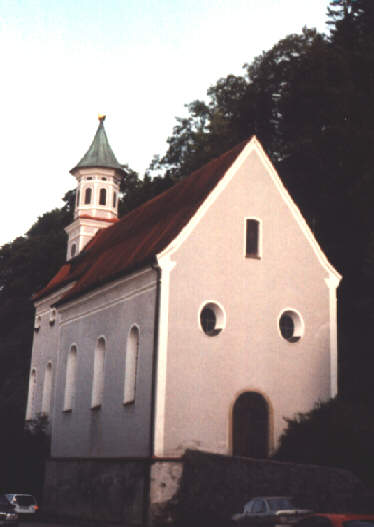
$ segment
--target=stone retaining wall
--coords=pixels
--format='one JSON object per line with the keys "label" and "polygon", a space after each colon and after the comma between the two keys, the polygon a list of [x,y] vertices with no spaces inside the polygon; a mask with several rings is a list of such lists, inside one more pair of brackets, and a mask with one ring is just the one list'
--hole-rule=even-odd
{"label": "stone retaining wall", "polygon": [[345,470],[326,467],[233,457],[188,450],[182,460],[140,460],[48,460],[42,509],[46,514],[104,525],[117,522],[122,525],[164,525],[172,523],[190,527],[205,527],[227,525],[233,513],[241,511],[245,502],[254,496],[269,495],[279,495],[294,496],[298,505],[321,512],[335,512],[352,511],[357,497],[364,492],[363,485],[354,475]]}
{"label": "stone retaining wall", "polygon": [[243,508],[244,503],[253,497],[264,495],[277,495],[294,496],[298,505],[318,511],[338,512],[352,510],[357,497],[363,492],[363,484],[351,473],[343,469],[281,462],[224,456],[194,451],[187,451],[184,457],[183,471],[178,492],[173,501],[172,505],[174,518],[182,525],[213,525],[226,524],[234,512],[240,512]]}
{"label": "stone retaining wall", "polygon": [[119,523],[123,525],[144,525],[147,511],[144,505],[146,486],[149,470],[149,463],[140,461],[110,460],[55,460],[51,459],[47,463],[42,504],[42,512],[48,516],[98,523],[102,525],[109,523]]}

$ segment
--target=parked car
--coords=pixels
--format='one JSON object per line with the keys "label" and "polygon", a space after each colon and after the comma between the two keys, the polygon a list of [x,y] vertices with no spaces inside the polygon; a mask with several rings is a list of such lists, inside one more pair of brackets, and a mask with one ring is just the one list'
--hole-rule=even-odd
{"label": "parked car", "polygon": [[305,519],[301,520],[295,527],[374,527],[374,514],[334,514],[323,513],[319,514],[314,514]]}
{"label": "parked car", "polygon": [[281,496],[276,496],[272,497],[256,497],[247,502],[244,506],[243,512],[234,514],[231,519],[235,524],[246,525],[259,525],[292,524],[296,522],[300,519],[312,514],[313,511],[306,509],[300,509],[295,506],[292,498]]}
{"label": "parked car", "polygon": [[39,508],[37,504],[36,500],[33,495],[27,494],[19,494],[9,493],[5,495],[8,500],[11,504],[15,506],[15,511],[18,515],[29,516],[36,514]]}
{"label": "parked car", "polygon": [[15,510],[15,506],[9,503],[8,499],[4,495],[0,495],[0,526],[16,527],[18,524],[18,516]]}

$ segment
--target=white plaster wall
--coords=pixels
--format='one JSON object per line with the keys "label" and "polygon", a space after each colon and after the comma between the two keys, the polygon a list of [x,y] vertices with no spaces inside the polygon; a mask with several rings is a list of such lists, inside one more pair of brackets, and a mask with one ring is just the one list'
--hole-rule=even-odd
{"label": "white plaster wall", "polygon": [[54,324],[50,324],[51,307],[62,295],[68,288],[64,288],[59,293],[53,294],[35,304],[35,318],[40,317],[40,327],[38,331],[34,331],[30,372],[35,368],[36,374],[36,384],[32,406],[32,419],[36,418],[42,411],[43,386],[45,371],[49,361],[52,365],[52,387],[50,411],[48,417],[50,424],[52,425],[53,416],[56,369],[58,361],[59,321],[59,313],[57,310]]}
{"label": "white plaster wall", "polygon": [[[54,421],[55,423],[52,436],[52,457],[109,457],[148,456],[150,452],[150,423],[155,304],[156,296],[156,272],[150,269],[105,286],[99,290],[89,293],[66,306],[61,307],[60,358],[58,368]],[[139,328],[139,349],[135,404],[123,405],[125,356],[128,332],[135,323]],[[98,337],[104,337],[106,342],[103,402],[99,409],[91,409],[92,384],[95,347]],[[63,411],[67,355],[73,343],[77,348],[77,383],[75,403],[71,412]]]}
{"label": "white plaster wall", "polygon": [[[256,152],[252,152],[227,187],[188,238],[172,256],[176,264],[170,275],[169,319],[164,430],[164,443],[158,452],[166,456],[180,455],[186,447],[197,448],[219,453],[231,454],[231,421],[232,407],[238,395],[244,391],[257,391],[263,394],[270,406],[270,448],[274,448],[285,424],[283,417],[310,409],[318,399],[328,399],[330,390],[329,337],[329,292],[325,282],[327,275],[275,186]],[[226,310],[227,326],[218,336],[208,337],[199,327],[199,307],[207,300],[219,302]],[[296,308],[302,315],[305,325],[305,335],[298,343],[290,343],[280,336],[277,322],[279,314],[285,308]],[[244,221],[246,217],[260,218],[262,225],[262,259],[245,258],[244,253]]]}

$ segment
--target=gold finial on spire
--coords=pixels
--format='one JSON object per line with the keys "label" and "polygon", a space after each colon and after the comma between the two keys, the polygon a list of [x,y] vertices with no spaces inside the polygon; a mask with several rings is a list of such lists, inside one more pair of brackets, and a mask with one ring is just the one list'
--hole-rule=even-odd
{"label": "gold finial on spire", "polygon": [[106,115],[104,114],[100,114],[98,115],[98,119],[101,123],[102,122],[106,119]]}

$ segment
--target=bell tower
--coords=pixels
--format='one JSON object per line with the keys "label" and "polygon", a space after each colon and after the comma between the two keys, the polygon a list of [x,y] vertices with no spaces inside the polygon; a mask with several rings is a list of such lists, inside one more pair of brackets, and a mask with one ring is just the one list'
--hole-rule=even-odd
{"label": "bell tower", "polygon": [[105,228],[118,221],[118,198],[120,182],[124,172],[117,160],[109,144],[104,126],[105,116],[99,116],[99,125],[91,145],[86,153],[80,161],[70,172],[77,179],[76,199],[74,221],[64,229],[68,235],[67,254],[67,261],[78,255],[99,229]]}

